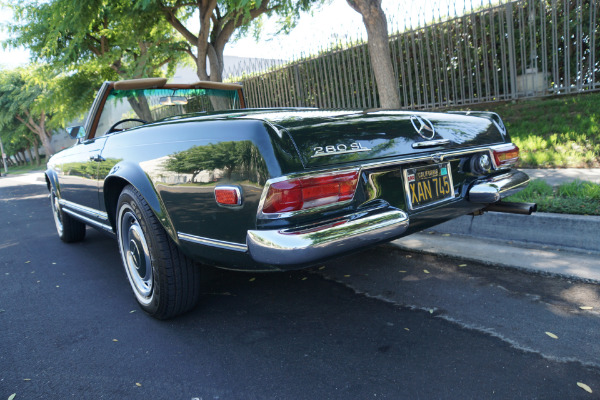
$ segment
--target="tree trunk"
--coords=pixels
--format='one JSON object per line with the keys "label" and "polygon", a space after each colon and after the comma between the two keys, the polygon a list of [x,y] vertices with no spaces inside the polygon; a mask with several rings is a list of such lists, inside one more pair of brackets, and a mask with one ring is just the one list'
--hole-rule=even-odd
{"label": "tree trunk", "polygon": [[[223,54],[219,57],[213,48],[209,53],[210,76],[209,74],[208,76],[206,60],[207,54],[201,55],[199,51],[197,62],[197,76],[202,81],[222,82],[223,63],[219,63],[219,59],[222,60]],[[216,96],[209,96],[214,111],[227,110],[231,108],[228,98]],[[203,63],[199,62],[202,58],[206,61]]]}
{"label": "tree trunk", "polygon": [[380,103],[380,107],[384,109],[396,109],[400,108],[400,103],[398,91],[398,84],[393,69],[389,46],[389,40],[386,17],[381,7],[381,0],[347,0],[348,4],[356,11],[361,14],[367,31],[368,39],[368,46],[371,63],[376,80]]}
{"label": "tree trunk", "polygon": [[51,143],[51,139],[45,131],[45,130],[38,129],[36,132],[38,135],[42,143],[45,153],[47,159],[54,154],[54,150],[52,145]]}
{"label": "tree trunk", "polygon": [[36,165],[39,166],[41,165],[41,161],[39,151],[39,143],[35,143],[33,148],[34,150],[34,154],[36,161]]}
{"label": "tree trunk", "polygon": [[31,150],[31,148],[26,148],[25,151],[27,156],[28,156],[30,166],[31,165],[33,165],[34,161],[33,156]]}
{"label": "tree trunk", "polygon": [[26,160],[23,153],[21,151],[17,151],[19,152],[16,152],[16,156],[19,162],[19,165],[26,165]]}

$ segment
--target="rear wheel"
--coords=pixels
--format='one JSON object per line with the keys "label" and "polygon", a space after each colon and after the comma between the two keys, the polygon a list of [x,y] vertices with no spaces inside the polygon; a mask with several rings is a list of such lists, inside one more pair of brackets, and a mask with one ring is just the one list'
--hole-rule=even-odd
{"label": "rear wheel", "polygon": [[144,311],[158,319],[167,319],[191,310],[197,305],[200,295],[200,280],[199,267],[183,254],[167,234],[143,197],[133,186],[129,185],[124,188],[119,198],[117,208],[117,232],[122,261],[129,281],[138,302]]}
{"label": "rear wheel", "polygon": [[77,220],[63,211],[59,203],[58,198],[53,191],[50,196],[52,211],[57,232],[61,240],[68,243],[80,241],[85,238],[86,226],[83,222]]}

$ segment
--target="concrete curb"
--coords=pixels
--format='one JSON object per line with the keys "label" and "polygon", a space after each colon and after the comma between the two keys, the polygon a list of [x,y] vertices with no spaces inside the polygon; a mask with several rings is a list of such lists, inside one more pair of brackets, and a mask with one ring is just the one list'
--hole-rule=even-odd
{"label": "concrete curb", "polygon": [[469,216],[464,216],[434,227],[428,230],[443,233],[448,233],[503,240],[554,246],[560,248],[569,248],[587,251],[600,252],[600,216],[585,216],[565,214],[545,213],[535,213],[529,216],[524,215],[489,212],[477,217]]}
{"label": "concrete curb", "polygon": [[600,265],[598,261],[600,253],[592,252],[572,251],[536,245],[505,241],[496,239],[447,234],[431,233],[417,233],[394,241],[390,243],[404,250],[437,256],[447,256],[468,262],[476,262],[499,267],[515,269],[572,279],[582,280],[591,283],[600,283]]}

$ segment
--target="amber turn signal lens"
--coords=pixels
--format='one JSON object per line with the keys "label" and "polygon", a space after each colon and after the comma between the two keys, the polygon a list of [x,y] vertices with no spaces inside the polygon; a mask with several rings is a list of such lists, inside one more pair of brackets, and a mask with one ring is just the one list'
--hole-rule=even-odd
{"label": "amber turn signal lens", "polygon": [[503,167],[515,165],[519,158],[519,149],[516,145],[512,144],[509,146],[505,147],[501,149],[493,150],[494,158],[497,167]]}

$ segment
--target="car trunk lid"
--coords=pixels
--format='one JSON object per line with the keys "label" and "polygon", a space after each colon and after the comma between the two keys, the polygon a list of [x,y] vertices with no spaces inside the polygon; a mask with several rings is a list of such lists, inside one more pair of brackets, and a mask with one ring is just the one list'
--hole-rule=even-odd
{"label": "car trunk lid", "polygon": [[306,168],[311,168],[409,155],[414,155],[451,150],[472,148],[506,142],[506,134],[500,119],[492,113],[482,113],[478,115],[465,115],[461,113],[406,112],[402,111],[377,111],[369,112],[355,111],[282,110],[261,116],[292,138]]}

